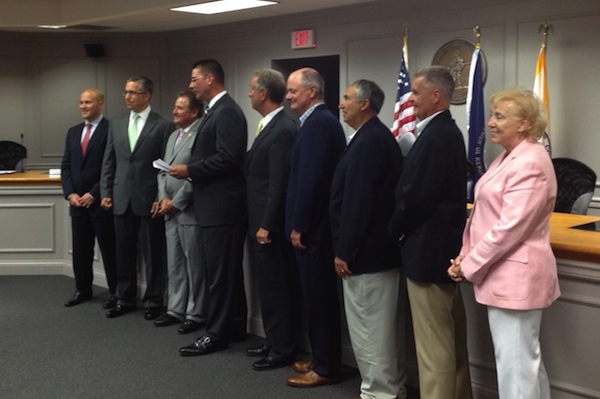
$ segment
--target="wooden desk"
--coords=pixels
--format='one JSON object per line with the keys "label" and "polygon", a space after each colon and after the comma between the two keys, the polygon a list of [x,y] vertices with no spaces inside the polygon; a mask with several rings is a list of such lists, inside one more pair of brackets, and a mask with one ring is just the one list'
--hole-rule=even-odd
{"label": "wooden desk", "polygon": [[551,244],[556,258],[560,258],[590,262],[600,264],[600,232],[590,231],[570,228],[571,227],[600,220],[600,218],[596,216],[578,215],[562,213],[554,213],[550,219],[550,234]]}
{"label": "wooden desk", "polygon": [[0,174],[0,187],[7,187],[24,186],[28,187],[35,186],[60,186],[61,182],[60,177],[49,177],[49,171],[47,170],[33,170],[9,174]]}

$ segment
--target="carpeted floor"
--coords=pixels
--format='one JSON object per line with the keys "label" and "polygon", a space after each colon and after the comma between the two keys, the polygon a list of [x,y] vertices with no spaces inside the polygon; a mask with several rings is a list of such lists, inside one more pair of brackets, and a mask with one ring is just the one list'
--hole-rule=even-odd
{"label": "carpeted floor", "polygon": [[[360,377],[354,368],[344,369],[344,381],[340,384],[309,389],[293,388],[285,384],[286,378],[295,373],[290,367],[260,372],[250,369],[255,358],[247,357],[244,352],[246,347],[260,343],[260,338],[249,335],[247,341],[233,344],[229,349],[206,356],[187,358],[179,356],[178,349],[193,342],[199,334],[179,335],[176,326],[157,328],[144,319],[142,309],[115,319],[107,319],[101,306],[108,298],[107,290],[96,286],[93,300],[71,308],[66,308],[62,305],[74,292],[74,281],[64,276],[0,276],[0,399],[76,399],[135,398],[274,399],[286,398],[303,399],[349,399],[359,394]],[[412,389],[409,398],[418,398]]]}

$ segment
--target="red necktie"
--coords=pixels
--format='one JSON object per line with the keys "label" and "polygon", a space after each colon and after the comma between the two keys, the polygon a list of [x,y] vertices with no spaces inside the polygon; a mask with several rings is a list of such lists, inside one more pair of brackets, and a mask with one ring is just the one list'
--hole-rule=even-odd
{"label": "red necktie", "polygon": [[86,124],[86,129],[85,134],[81,143],[81,147],[82,155],[85,155],[90,138],[91,132],[91,126],[93,126],[89,123]]}

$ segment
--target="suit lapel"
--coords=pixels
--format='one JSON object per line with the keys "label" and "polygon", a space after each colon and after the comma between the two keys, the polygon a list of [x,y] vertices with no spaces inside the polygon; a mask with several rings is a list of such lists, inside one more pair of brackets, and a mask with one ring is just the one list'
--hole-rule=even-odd
{"label": "suit lapel", "polygon": [[157,114],[153,113],[155,112],[150,112],[150,113],[146,122],[141,132],[140,133],[133,151],[134,152],[139,148],[141,144],[147,137],[150,133],[154,127],[158,118]]}

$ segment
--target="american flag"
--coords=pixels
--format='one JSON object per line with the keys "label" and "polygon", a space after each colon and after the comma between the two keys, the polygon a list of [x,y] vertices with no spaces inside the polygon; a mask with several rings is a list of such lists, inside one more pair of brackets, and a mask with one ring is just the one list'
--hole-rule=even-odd
{"label": "american flag", "polygon": [[[394,117],[392,129],[393,134],[397,141],[405,133],[414,133],[416,123],[414,114],[413,113],[414,109],[413,104],[407,101],[411,90],[411,84],[405,60],[405,54],[406,50],[403,50],[400,69],[397,84],[397,94],[394,112]],[[405,40],[405,49],[406,47],[406,38]]]}

